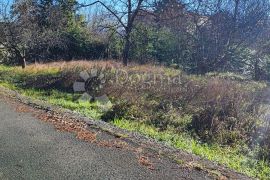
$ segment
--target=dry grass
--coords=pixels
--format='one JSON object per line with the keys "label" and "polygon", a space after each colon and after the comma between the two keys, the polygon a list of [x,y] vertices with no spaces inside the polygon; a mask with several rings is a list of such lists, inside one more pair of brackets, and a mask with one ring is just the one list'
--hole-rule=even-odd
{"label": "dry grass", "polygon": [[37,72],[48,71],[48,69],[52,69],[62,71],[62,70],[73,69],[77,69],[88,70],[92,68],[98,67],[103,68],[112,68],[131,71],[136,72],[140,72],[145,73],[143,72],[154,73],[164,73],[165,71],[164,67],[147,64],[145,65],[139,65],[134,63],[130,63],[128,67],[124,67],[121,63],[114,61],[110,60],[104,61],[88,61],[80,60],[78,61],[69,61],[71,62],[62,61],[47,63],[37,63],[28,65],[23,71],[20,67],[17,67],[17,70],[26,72],[30,73]]}
{"label": "dry grass", "polygon": [[[54,89],[71,92],[73,88],[73,83],[79,79],[79,73],[85,70],[89,73],[95,68],[101,73],[105,74],[106,81],[101,90],[97,95],[106,95],[110,97],[114,104],[112,110],[102,116],[103,120],[108,121],[112,121],[116,118],[122,118],[143,122],[154,125],[161,130],[165,130],[172,127],[177,131],[186,131],[192,128],[203,141],[213,142],[213,141],[224,144],[233,144],[240,140],[249,141],[252,136],[251,132],[255,132],[261,99],[260,93],[264,86],[258,83],[252,82],[242,82],[216,77],[204,77],[187,75],[180,70],[159,66],[131,64],[127,67],[123,67],[121,63],[110,61],[72,61],[70,62],[58,62],[43,64],[34,64],[30,65],[24,70],[18,70],[25,74],[21,80],[24,87],[44,89]],[[99,84],[91,84],[91,86],[99,86]],[[186,117],[190,117],[189,121]]]}

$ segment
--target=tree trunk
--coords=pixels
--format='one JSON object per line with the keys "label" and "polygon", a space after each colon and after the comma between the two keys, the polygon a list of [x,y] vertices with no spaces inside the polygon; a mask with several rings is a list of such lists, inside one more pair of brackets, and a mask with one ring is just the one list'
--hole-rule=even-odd
{"label": "tree trunk", "polygon": [[125,40],[125,44],[123,52],[123,65],[126,66],[128,65],[129,54],[130,50],[130,39],[128,34]]}
{"label": "tree trunk", "polygon": [[25,69],[26,65],[25,54],[25,52],[23,56],[20,51],[14,46],[13,45],[14,51],[14,52],[16,55],[17,61],[18,59],[20,66],[21,64],[22,69]]}
{"label": "tree trunk", "polygon": [[259,74],[259,62],[257,58],[254,65],[254,80],[256,80],[256,81],[260,79]]}
{"label": "tree trunk", "polygon": [[22,69],[25,69],[26,67],[26,61],[24,56],[23,59],[22,57],[20,61],[22,62],[20,62],[21,64]]}

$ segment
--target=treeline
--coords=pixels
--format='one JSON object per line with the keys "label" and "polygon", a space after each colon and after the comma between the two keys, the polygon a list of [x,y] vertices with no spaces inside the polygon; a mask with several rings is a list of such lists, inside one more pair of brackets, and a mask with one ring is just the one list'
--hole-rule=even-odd
{"label": "treeline", "polygon": [[83,16],[76,13],[75,6],[76,2],[72,0],[67,1],[57,0],[43,0],[39,1],[27,0],[20,0],[13,3],[9,12],[2,11],[1,33],[0,42],[6,51],[3,52],[5,57],[4,60],[10,63],[17,63],[15,62],[23,63],[24,59],[29,62],[40,61],[44,62],[49,61],[79,59],[83,58],[88,59],[94,59],[102,57],[106,47],[105,46],[104,42],[93,34],[88,27],[88,25]]}
{"label": "treeline", "polygon": [[92,59],[122,59],[125,66],[131,61],[142,63],[149,63],[170,65],[181,68],[190,73],[202,74],[214,71],[221,72],[229,71],[244,74],[255,80],[270,79],[269,38],[269,14],[270,2],[266,0],[183,0],[139,0],[125,1],[121,0],[105,1],[92,1],[88,4],[80,4],[75,0],[17,0],[10,5],[2,3],[1,8],[0,41],[2,49],[0,52],[3,60],[8,63],[19,63],[24,66],[24,61],[33,62],[43,62],[59,60]]}

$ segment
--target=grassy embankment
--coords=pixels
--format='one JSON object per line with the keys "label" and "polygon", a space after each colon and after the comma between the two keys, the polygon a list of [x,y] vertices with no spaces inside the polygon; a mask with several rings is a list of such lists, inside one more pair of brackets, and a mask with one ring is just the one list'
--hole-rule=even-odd
{"label": "grassy embankment", "polygon": [[[262,179],[270,178],[270,166],[265,159],[269,142],[264,142],[264,152],[252,146],[256,140],[256,131],[264,124],[259,117],[262,90],[265,88],[266,84],[249,81],[242,77],[231,74],[200,76],[187,75],[179,70],[162,67],[138,66],[124,67],[114,62],[72,62],[70,63],[55,63],[44,65],[32,65],[23,70],[17,67],[0,66],[0,85],[17,91],[26,96],[46,101],[52,104],[78,112],[88,117],[103,120],[111,123],[118,127],[138,132],[167,143],[175,147],[225,165],[239,172]],[[78,78],[81,71],[86,70],[90,73],[93,68],[104,74],[105,82],[100,93],[108,95],[114,106],[108,111],[104,111],[101,104],[97,102],[87,102],[78,100],[82,93],[73,93],[72,85]]]}

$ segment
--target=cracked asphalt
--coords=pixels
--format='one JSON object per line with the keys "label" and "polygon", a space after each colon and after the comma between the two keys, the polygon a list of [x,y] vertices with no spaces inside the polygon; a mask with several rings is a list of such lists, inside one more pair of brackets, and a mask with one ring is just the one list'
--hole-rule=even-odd
{"label": "cracked asphalt", "polygon": [[56,131],[52,124],[41,121],[34,117],[31,113],[17,112],[14,107],[4,98],[0,97],[0,180],[8,179],[12,180],[23,179],[29,180],[33,179],[37,180],[47,180],[54,179],[58,180],[75,179],[113,179],[118,180],[125,179],[162,179],[166,180],[173,179],[211,179],[208,174],[200,170],[181,167],[168,159],[157,159],[154,170],[151,170],[145,166],[141,165],[138,161],[138,157],[132,152],[123,149],[102,147],[95,144],[76,139],[73,133]]}

